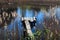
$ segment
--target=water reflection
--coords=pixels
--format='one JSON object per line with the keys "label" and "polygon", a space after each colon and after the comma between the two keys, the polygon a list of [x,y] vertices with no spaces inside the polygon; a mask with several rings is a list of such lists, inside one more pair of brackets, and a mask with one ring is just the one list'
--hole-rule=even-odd
{"label": "water reflection", "polygon": [[17,12],[18,16],[21,16],[22,18],[22,9],[19,7],[17,7]]}
{"label": "water reflection", "polygon": [[57,19],[59,19],[60,21],[60,7],[55,9]]}
{"label": "water reflection", "polygon": [[[37,12],[37,16],[36,16],[36,26],[39,26],[37,28],[38,28],[42,30],[44,29],[43,23],[46,22],[46,24],[45,25],[47,25],[49,27],[51,26],[51,30],[53,30],[54,28],[57,25],[57,22],[55,22],[54,16],[57,16],[58,17],[58,20],[60,18],[59,15],[60,15],[59,12],[60,12],[59,10],[60,10],[60,8],[58,8],[56,9],[56,15],[53,16],[52,18],[49,18],[52,14],[49,14],[47,18],[45,18],[45,15],[46,15],[43,11],[39,11]],[[34,14],[34,11],[32,9],[26,9],[24,14],[19,14],[22,13],[21,10],[19,7],[17,11],[18,16],[21,16],[24,15],[24,17],[34,17],[35,14]],[[18,17],[16,18],[16,22],[15,23],[17,22],[18,25],[18,29],[19,29],[19,35],[21,31],[23,30],[23,26],[22,26],[21,19]],[[35,28],[34,27],[32,28],[32,32],[35,32]],[[49,20],[47,18],[49,18]],[[46,21],[45,20],[46,19]],[[54,26],[54,25],[56,25]],[[23,10],[22,11],[23,11]],[[49,12],[48,12],[49,13]],[[50,12],[51,13],[51,12]],[[45,19],[44,18],[45,18]],[[57,28],[57,27],[56,28]]]}
{"label": "water reflection", "polygon": [[44,20],[44,12],[40,11],[39,11],[36,17],[37,21],[37,23],[42,23]]}
{"label": "water reflection", "polygon": [[[22,22],[21,22],[22,20],[21,20],[22,15],[24,15],[24,17],[34,17],[35,16],[35,11],[33,9],[28,9],[29,8],[25,9],[25,12],[22,14],[22,12],[23,11],[22,8],[19,7],[17,7],[17,10],[14,13],[16,13],[17,14],[17,17],[15,17],[15,19],[13,20],[10,19],[11,21],[10,21],[10,24],[8,25],[7,30],[8,30],[8,32],[5,30],[7,32],[7,34],[9,34],[10,36],[9,38],[12,40],[14,37],[13,37],[15,35],[15,36],[17,35],[18,38],[20,39],[19,37],[22,37],[23,36],[23,30],[24,30]],[[44,29],[44,26],[43,25],[44,22],[46,23],[45,25],[50,27],[51,26],[52,28],[51,30],[53,29],[53,27],[55,27],[57,23],[59,25],[57,22],[56,23],[54,17],[53,18],[49,18],[51,16],[50,11],[48,12],[49,13],[48,16],[44,16],[47,15],[46,13],[43,12],[43,11],[37,11],[37,15],[36,15],[36,25],[32,29],[33,34],[36,31],[36,29],[38,29],[38,28],[42,30]],[[55,9],[56,14],[55,15],[56,16],[56,19],[60,20],[60,8],[57,8]],[[45,19],[47,19],[45,20]],[[2,32],[2,33],[4,33]],[[13,36],[12,35],[13,34]],[[12,12],[11,12],[12,13]],[[54,25],[55,25],[55,26]],[[59,27],[59,26],[58,27]],[[56,27],[57,28],[57,27]],[[17,30],[18,29],[18,30]],[[16,33],[16,34],[15,34]],[[18,34],[18,35],[17,35]],[[11,39],[12,38],[12,39]]]}
{"label": "water reflection", "polygon": [[34,17],[34,11],[30,9],[26,9],[26,13],[25,13],[24,17]]}

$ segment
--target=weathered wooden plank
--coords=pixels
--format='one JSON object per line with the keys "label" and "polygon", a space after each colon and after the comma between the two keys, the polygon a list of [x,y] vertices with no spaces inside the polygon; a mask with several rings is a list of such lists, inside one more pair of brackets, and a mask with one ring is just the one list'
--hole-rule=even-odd
{"label": "weathered wooden plank", "polygon": [[[56,5],[60,5],[60,0],[0,0],[0,6],[4,7],[7,6],[8,7],[12,7],[20,5],[27,5],[36,6],[45,5],[49,5],[47,6],[54,5],[52,6]],[[4,5],[5,5],[6,6],[4,6]]]}

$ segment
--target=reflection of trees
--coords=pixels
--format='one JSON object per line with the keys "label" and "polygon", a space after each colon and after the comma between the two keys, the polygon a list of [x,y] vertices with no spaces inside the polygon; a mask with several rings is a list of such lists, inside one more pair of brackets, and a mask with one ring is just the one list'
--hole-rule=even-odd
{"label": "reflection of trees", "polygon": [[[34,34],[36,38],[36,39],[41,40],[60,40],[60,26],[59,28],[60,24],[60,21],[54,18],[55,17],[51,18],[47,18],[49,17],[45,18],[43,23],[44,29],[42,30],[38,28],[40,27],[37,28],[35,34]],[[40,36],[39,34],[40,32]]]}
{"label": "reflection of trees", "polygon": [[46,18],[44,23],[46,27],[46,28],[50,30],[50,34],[49,34],[50,36],[52,32],[53,34],[53,38],[50,40],[55,40],[59,39],[59,34],[60,36],[59,32],[60,33],[59,27],[59,23],[55,20],[57,19],[51,18],[47,18],[47,20]]}
{"label": "reflection of trees", "polygon": [[[11,23],[12,19],[14,19],[14,17],[16,17],[16,12],[15,10],[17,9],[14,9],[10,8],[12,9],[7,10],[9,9],[4,10],[6,9],[3,9],[2,12],[0,8],[0,27],[1,27],[5,26],[5,22],[7,25]],[[12,10],[12,11],[11,12],[11,10]],[[13,10],[14,10],[14,11],[13,12]],[[15,15],[15,16],[14,16],[14,15]]]}
{"label": "reflection of trees", "polygon": [[[8,30],[10,29],[5,28],[7,29],[4,28],[5,24],[7,27],[12,21],[13,20],[15,19],[16,15],[16,10],[14,9],[6,9],[5,11],[5,9],[1,11],[1,8],[0,11],[0,30],[1,32],[0,33],[1,37],[0,35],[0,40],[7,40],[12,38],[11,33],[12,32]],[[12,14],[13,14],[13,15],[12,16]],[[15,16],[15,17],[14,18],[14,16]]]}

